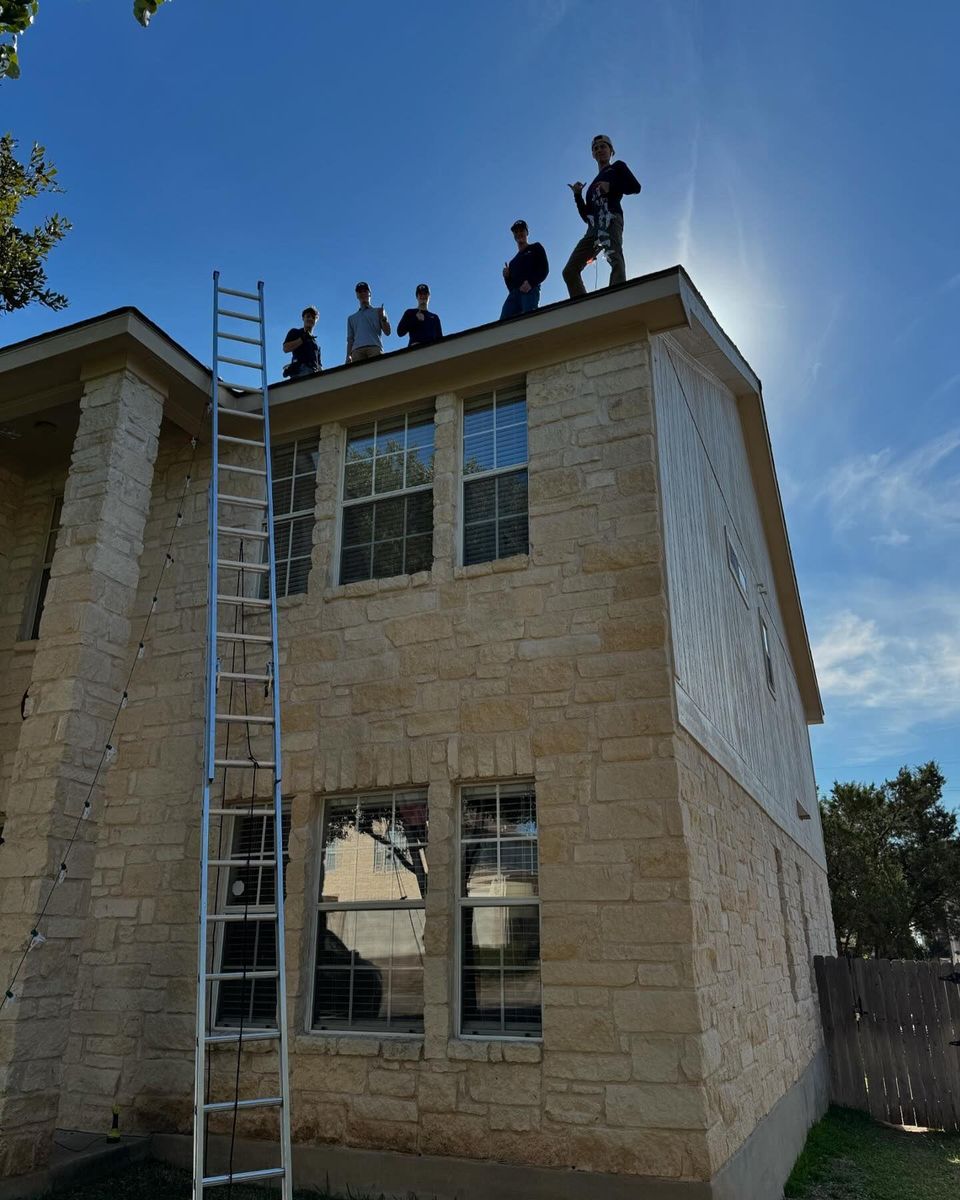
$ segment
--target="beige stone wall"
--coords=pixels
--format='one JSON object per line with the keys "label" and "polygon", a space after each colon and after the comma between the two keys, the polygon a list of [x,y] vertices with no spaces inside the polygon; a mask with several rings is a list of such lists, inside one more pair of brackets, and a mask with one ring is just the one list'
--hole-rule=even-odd
{"label": "beige stone wall", "polygon": [[[292,805],[287,920],[295,1138],[693,1178],[709,1171],[699,1012],[694,986],[686,853],[679,814],[651,414],[648,345],[644,342],[530,373],[528,383],[531,555],[470,568],[458,568],[460,397],[436,397],[435,564],[430,573],[339,587],[334,582],[343,429],[322,426],[314,562],[309,594],[281,601],[285,784]],[[61,1109],[62,1123],[104,1124],[116,1095],[129,1128],[189,1128],[191,1102],[197,815],[201,728],[206,504],[195,497],[174,566],[163,582],[154,632],[122,722],[91,890],[97,922],[85,946]],[[372,789],[427,786],[431,824],[425,955],[425,1037],[421,1040],[308,1033],[322,798]],[[458,1040],[454,1035],[455,824],[461,781],[534,778],[540,819],[544,1044]],[[169,527],[178,453],[169,438],[161,451],[143,570]],[[220,1051],[216,1075],[228,1078],[233,1053]],[[248,1052],[247,1066],[267,1065],[267,1056]]]}
{"label": "beige stone wall", "polygon": [[689,852],[694,920],[694,966],[706,1027],[703,1042],[704,1065],[710,1108],[709,1148],[714,1171],[729,1157],[800,1076],[823,1043],[812,962],[814,954],[832,954],[834,939],[826,872],[684,731],[677,739],[683,821]]}

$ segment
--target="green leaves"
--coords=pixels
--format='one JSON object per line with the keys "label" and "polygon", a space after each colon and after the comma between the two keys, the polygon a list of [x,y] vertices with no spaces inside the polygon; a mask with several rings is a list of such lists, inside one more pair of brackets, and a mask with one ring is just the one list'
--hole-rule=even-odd
{"label": "green leaves", "polygon": [[[17,38],[29,28],[38,14],[40,0],[0,0],[0,37],[6,35],[10,41],[0,41],[0,79],[18,79],[20,75]],[[133,16],[141,26],[146,27],[154,14],[165,0],[133,0]]]}
{"label": "green leaves", "polygon": [[134,0],[133,11],[133,15],[140,25],[144,27],[148,25],[151,18],[157,11],[160,6],[166,0]]}
{"label": "green leaves", "polygon": [[878,786],[853,783],[836,783],[821,808],[838,952],[881,957],[919,957],[937,952],[960,922],[960,840],[956,815],[942,804],[944,778],[935,762],[911,770],[903,767],[895,778]]}
{"label": "green leaves", "polygon": [[57,192],[61,190],[55,182],[56,168],[46,160],[43,146],[33,145],[28,163],[19,162],[15,153],[17,142],[9,133],[0,137],[0,313],[16,311],[35,301],[57,311],[67,306],[68,301],[64,295],[46,287],[45,258],[71,227],[71,223],[59,214],[53,214],[31,230],[22,228],[14,220],[24,200],[37,197],[44,192]]}

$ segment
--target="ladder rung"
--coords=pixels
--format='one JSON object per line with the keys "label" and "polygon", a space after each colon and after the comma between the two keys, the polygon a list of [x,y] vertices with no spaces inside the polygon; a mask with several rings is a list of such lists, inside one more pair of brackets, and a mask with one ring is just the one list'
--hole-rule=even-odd
{"label": "ladder rung", "polygon": [[[259,315],[253,315],[233,310],[218,308],[217,311],[218,315],[241,319],[256,323],[259,323]],[[226,291],[226,289],[219,289],[222,291]]]}
{"label": "ladder rung", "polygon": [[218,440],[234,444],[264,448],[265,444],[264,441],[221,434],[218,433]]}
{"label": "ladder rung", "polygon": [[217,363],[226,363],[243,367],[255,370],[260,370],[263,364],[226,356],[217,355]]}
{"label": "ladder rung", "polygon": [[209,811],[210,815],[247,816],[275,816],[275,809],[271,807],[259,807],[255,808],[237,806],[229,808],[211,808]]}
{"label": "ladder rung", "polygon": [[265,1097],[259,1098],[205,1103],[202,1108],[206,1112],[219,1112],[232,1111],[236,1109],[250,1109],[260,1107],[282,1107],[283,1103],[282,1097]]}
{"label": "ladder rung", "polygon": [[262,346],[260,339],[248,337],[230,332],[218,330],[218,337],[256,346]]}
{"label": "ladder rung", "polygon": [[[223,913],[207,914],[206,920],[210,922],[225,923],[236,923],[248,921],[270,921],[277,920],[277,911],[256,912]],[[245,810],[242,815],[248,815],[249,810]]]}
{"label": "ladder rung", "polygon": [[255,768],[264,770],[269,769],[273,769],[275,764],[273,760],[262,760],[258,762],[248,759],[214,759],[214,765],[218,768],[244,768],[253,769]]}
{"label": "ladder rung", "polygon": [[234,641],[238,642],[268,644],[272,642],[272,635],[266,634],[251,634],[238,632],[222,631],[217,631],[217,637],[218,641]]}
{"label": "ladder rung", "polygon": [[259,387],[246,383],[235,383],[226,381],[222,379],[218,379],[218,384],[222,387],[230,391],[245,394],[261,394],[263,389]]}
{"label": "ladder rung", "polygon": [[[266,470],[257,468],[253,468],[235,464],[228,463],[218,459],[218,469],[261,478],[266,478]],[[258,443],[262,446],[264,444]]]}
{"label": "ladder rung", "polygon": [[272,682],[272,676],[265,674],[242,672],[232,672],[222,671],[218,674],[220,679],[251,681],[267,683]]}
{"label": "ladder rung", "polygon": [[270,600],[244,596],[232,596],[219,594],[217,597],[217,604],[231,604],[246,607],[246,606],[263,609],[270,607]]}
{"label": "ladder rung", "polygon": [[218,290],[219,294],[232,296],[246,299],[258,302],[260,298],[258,294],[232,289],[222,286],[218,286]]}
{"label": "ladder rung", "polygon": [[273,725],[275,719],[271,716],[259,716],[243,714],[217,713],[216,718],[217,722],[245,723],[267,725]]}
{"label": "ladder rung", "polygon": [[264,420],[262,413],[251,411],[240,410],[219,405],[218,412],[228,416],[243,418],[247,418],[260,421]]}
{"label": "ladder rung", "polygon": [[228,568],[232,569],[239,568],[259,573],[264,573],[269,572],[270,568],[269,564],[257,564],[245,562],[238,560],[230,560],[218,559],[216,564],[220,567]]}
{"label": "ladder rung", "polygon": [[[280,979],[280,971],[211,971],[206,978],[207,983],[233,983],[235,979]],[[210,866],[219,866],[223,865],[234,866],[239,865],[231,862],[225,857],[222,861],[218,858],[216,863],[210,863]],[[250,866],[259,866],[259,863],[251,863]],[[274,864],[275,860],[271,858],[270,862]],[[243,862],[241,866],[247,866]]]}
{"label": "ladder rung", "polygon": [[278,1029],[252,1029],[230,1033],[223,1033],[204,1036],[204,1042],[208,1044],[228,1043],[237,1041],[272,1040],[280,1037]]}
{"label": "ladder rung", "polygon": [[256,539],[266,540],[268,536],[268,531],[260,529],[248,529],[239,527],[223,526],[218,526],[218,533],[228,536],[250,537]]}
{"label": "ladder rung", "polygon": [[278,1178],[286,1175],[286,1169],[281,1166],[213,1176],[202,1178],[202,1187],[212,1187],[225,1185],[231,1183],[241,1183],[261,1179]]}
{"label": "ladder rung", "polygon": [[261,499],[237,496],[220,493],[218,497],[219,502],[225,504],[233,504],[264,509],[268,508],[268,502],[266,498]]}
{"label": "ladder rung", "polygon": [[[276,866],[276,858],[251,858],[250,860],[224,859],[213,859],[208,861],[208,867],[237,867],[241,868],[271,866]],[[245,973],[241,972],[230,972],[208,973],[207,978],[219,980],[250,978],[273,978],[277,976],[277,971],[262,970],[258,971],[249,970]]]}

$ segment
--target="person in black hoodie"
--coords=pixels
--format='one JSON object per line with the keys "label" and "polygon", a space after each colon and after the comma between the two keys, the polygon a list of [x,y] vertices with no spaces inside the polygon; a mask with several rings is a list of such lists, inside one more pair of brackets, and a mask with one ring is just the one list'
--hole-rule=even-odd
{"label": "person in black hoodie", "polygon": [[540,287],[550,271],[544,246],[538,242],[528,243],[528,226],[524,220],[516,220],[510,228],[517,245],[517,253],[510,262],[504,264],[503,277],[509,293],[501,310],[501,320],[536,311],[539,305]]}
{"label": "person in black hoodie", "polygon": [[626,282],[626,272],[622,246],[623,224],[622,196],[640,193],[641,185],[623,161],[612,162],[614,151],[611,140],[605,135],[598,135],[592,140],[591,150],[598,167],[598,173],[583,196],[583,181],[570,184],[579,213],[588,226],[588,230],[575,247],[562,273],[571,298],[586,294],[580,274],[586,266],[601,253],[605,253],[611,269],[610,286]]}
{"label": "person in black hoodie", "polygon": [[397,336],[409,335],[408,347],[427,345],[439,340],[443,337],[442,328],[439,316],[429,311],[430,289],[426,283],[419,283],[416,288],[417,307],[408,309],[404,313],[397,328]]}

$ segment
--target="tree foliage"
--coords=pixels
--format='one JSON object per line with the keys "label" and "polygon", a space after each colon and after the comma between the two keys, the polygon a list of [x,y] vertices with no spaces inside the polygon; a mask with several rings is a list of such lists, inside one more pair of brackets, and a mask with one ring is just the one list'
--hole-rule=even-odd
{"label": "tree foliage", "polygon": [[942,794],[945,779],[934,761],[914,769],[902,768],[896,777],[879,785],[835,782],[829,796],[820,801],[838,952],[880,957],[909,958],[945,953],[949,931],[960,927],[960,839],[956,814],[943,807]]}
{"label": "tree foliage", "polygon": [[0,137],[0,313],[15,311],[32,302],[38,302],[54,310],[63,309],[68,303],[65,296],[46,287],[45,257],[71,227],[70,222],[58,214],[51,215],[31,231],[16,224],[17,214],[23,201],[46,192],[60,192],[55,182],[56,168],[45,160],[43,146],[34,144],[28,162],[19,162],[15,153],[17,142],[9,133]]}
{"label": "tree foliage", "polygon": [[[18,39],[32,25],[38,14],[40,0],[3,0],[0,4],[0,67],[0,78],[17,79],[20,75],[20,66],[18,54]],[[146,27],[164,0],[134,0],[132,12],[139,24]]]}

